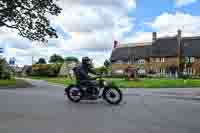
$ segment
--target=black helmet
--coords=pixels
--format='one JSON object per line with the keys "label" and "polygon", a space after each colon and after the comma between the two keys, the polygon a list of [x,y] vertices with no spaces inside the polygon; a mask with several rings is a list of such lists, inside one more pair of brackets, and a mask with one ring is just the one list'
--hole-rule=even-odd
{"label": "black helmet", "polygon": [[83,57],[82,60],[82,64],[86,65],[90,65],[91,63],[91,59],[88,57]]}

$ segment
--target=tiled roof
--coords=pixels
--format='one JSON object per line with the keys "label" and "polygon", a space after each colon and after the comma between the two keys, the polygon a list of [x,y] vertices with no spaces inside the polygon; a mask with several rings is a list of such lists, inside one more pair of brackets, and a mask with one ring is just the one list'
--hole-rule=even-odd
{"label": "tiled roof", "polygon": [[[121,47],[114,49],[112,53],[111,58],[112,61],[117,60],[124,60],[141,58],[152,57],[173,57],[178,56],[178,41],[177,37],[167,37],[163,38],[158,38],[152,45],[148,45],[129,47]],[[200,57],[200,36],[198,37],[183,37],[181,41],[181,46],[182,56]]]}
{"label": "tiled roof", "polygon": [[153,43],[152,48],[152,52],[151,56],[154,57],[158,57],[163,56],[161,57],[165,56],[163,57],[177,56],[178,54],[178,44],[177,37],[168,37],[166,38],[162,38],[158,39]]}
{"label": "tiled roof", "polygon": [[183,56],[199,57],[200,57],[200,37],[186,37],[188,38],[183,38],[182,43],[182,48]]}
{"label": "tiled roof", "polygon": [[133,59],[145,58],[150,56],[151,52],[151,45],[145,45],[143,46],[127,47],[122,47],[114,49],[111,56],[111,61],[119,60],[123,60],[125,61],[131,58],[131,59],[135,58]]}

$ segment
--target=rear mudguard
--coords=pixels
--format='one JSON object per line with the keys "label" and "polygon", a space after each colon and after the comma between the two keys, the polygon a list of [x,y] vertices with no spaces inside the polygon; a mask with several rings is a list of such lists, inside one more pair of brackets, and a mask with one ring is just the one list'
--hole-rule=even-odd
{"label": "rear mudguard", "polygon": [[69,85],[69,86],[65,88],[65,93],[67,93],[70,87],[71,88],[76,86],[78,85],[72,84]]}

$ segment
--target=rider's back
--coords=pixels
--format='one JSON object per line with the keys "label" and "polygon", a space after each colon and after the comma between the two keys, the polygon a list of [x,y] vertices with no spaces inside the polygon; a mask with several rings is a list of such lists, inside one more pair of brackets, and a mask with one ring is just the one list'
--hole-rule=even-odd
{"label": "rider's back", "polygon": [[86,68],[82,65],[80,65],[78,66],[73,69],[75,74],[76,80],[78,82],[86,80],[89,80],[90,78],[88,74],[87,68]]}

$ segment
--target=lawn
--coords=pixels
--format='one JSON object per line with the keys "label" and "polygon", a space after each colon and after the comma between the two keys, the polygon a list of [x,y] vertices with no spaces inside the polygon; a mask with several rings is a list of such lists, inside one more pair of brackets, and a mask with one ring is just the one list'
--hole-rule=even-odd
{"label": "lawn", "polygon": [[[137,81],[126,81],[123,79],[111,78],[113,79],[108,79],[106,80],[111,80],[117,85],[121,88],[185,88],[196,87],[200,87],[200,79],[186,79],[188,80],[180,79],[140,79]],[[65,86],[70,85],[68,84],[75,82],[71,80],[70,79],[58,77],[58,78],[39,77],[32,77],[30,78],[36,79],[45,80],[52,83],[64,84]]]}
{"label": "lawn", "polygon": [[0,89],[5,89],[9,88],[13,89],[20,88],[24,88],[33,87],[30,83],[24,80],[18,79],[13,79],[15,78],[8,80],[0,80]]}
{"label": "lawn", "polygon": [[62,84],[67,86],[68,85],[72,83],[73,83],[75,82],[71,80],[63,77],[54,77],[56,78],[52,77],[42,77],[34,76],[29,78],[32,78],[30,79],[42,80],[49,81],[47,82],[53,83]]}
{"label": "lawn", "polygon": [[16,84],[16,80],[14,79],[10,79],[12,80],[0,80],[0,87],[4,87],[15,86]]}

